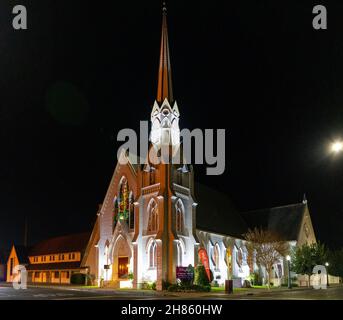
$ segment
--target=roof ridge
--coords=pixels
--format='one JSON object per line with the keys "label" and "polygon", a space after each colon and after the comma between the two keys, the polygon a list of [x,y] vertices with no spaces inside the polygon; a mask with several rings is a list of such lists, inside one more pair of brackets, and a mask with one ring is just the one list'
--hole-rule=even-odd
{"label": "roof ridge", "polygon": [[274,207],[268,207],[260,209],[252,210],[241,212],[243,214],[259,212],[266,211],[268,210],[271,211],[274,209],[279,209],[292,207],[299,206],[304,206],[307,205],[301,202],[302,203],[296,203],[287,205],[283,205]]}
{"label": "roof ridge", "polygon": [[32,246],[34,246],[40,243],[51,240],[59,239],[63,238],[72,237],[76,236],[89,234],[90,236],[91,232],[89,231],[87,232],[74,233],[58,236],[52,237],[44,239],[40,241],[39,241]]}

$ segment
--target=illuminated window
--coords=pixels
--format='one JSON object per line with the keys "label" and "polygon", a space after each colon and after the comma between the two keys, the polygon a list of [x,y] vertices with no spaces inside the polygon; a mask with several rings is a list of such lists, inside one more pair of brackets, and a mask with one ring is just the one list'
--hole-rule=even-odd
{"label": "illuminated window", "polygon": [[151,232],[156,232],[158,229],[158,209],[156,201],[153,199],[152,199],[149,204],[148,207],[148,231]]}
{"label": "illuminated window", "polygon": [[220,255],[220,249],[218,243],[216,243],[214,247],[213,254],[213,260],[216,271],[217,270],[219,269]]}
{"label": "illuminated window", "polygon": [[129,219],[129,227],[130,229],[134,229],[134,211],[133,194],[131,190],[129,198],[129,212],[130,210]]}
{"label": "illuminated window", "polygon": [[153,241],[150,246],[149,251],[149,267],[152,268],[156,268],[157,266],[157,245],[155,241]]}
{"label": "illuminated window", "polygon": [[184,210],[183,205],[181,200],[178,200],[176,204],[176,231],[181,233],[182,231],[183,233],[184,225]]}
{"label": "illuminated window", "polygon": [[10,261],[10,274],[12,277],[13,273],[14,263],[14,258],[11,258]]}
{"label": "illuminated window", "polygon": [[130,209],[130,202],[128,182],[126,178],[122,177],[119,187],[119,195],[117,200],[118,212],[118,216],[115,218],[118,220],[124,220],[128,221]]}

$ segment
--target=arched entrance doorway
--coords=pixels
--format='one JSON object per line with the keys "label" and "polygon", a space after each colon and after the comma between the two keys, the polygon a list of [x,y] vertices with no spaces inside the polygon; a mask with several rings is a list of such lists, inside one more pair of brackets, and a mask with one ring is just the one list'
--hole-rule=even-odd
{"label": "arched entrance doorway", "polygon": [[132,254],[131,248],[130,247],[126,239],[121,235],[119,235],[115,243],[113,251],[113,281],[117,282],[118,281],[127,281],[129,277],[129,273],[133,271],[131,270],[130,269],[130,265]]}

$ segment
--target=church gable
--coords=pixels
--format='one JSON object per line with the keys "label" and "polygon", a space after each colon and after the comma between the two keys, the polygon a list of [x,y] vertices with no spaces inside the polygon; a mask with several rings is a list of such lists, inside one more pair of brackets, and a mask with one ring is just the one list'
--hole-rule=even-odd
{"label": "church gable", "polygon": [[134,226],[134,213],[133,209],[135,200],[138,195],[137,188],[137,176],[136,167],[132,165],[129,159],[123,151],[119,158],[104,200],[102,205],[98,213],[99,217],[99,225],[100,239],[98,244],[100,249],[104,250],[106,242],[111,240],[116,225],[119,219],[125,220],[127,224],[133,228]]}
{"label": "church gable", "polygon": [[306,203],[303,216],[299,230],[299,232],[297,240],[297,244],[298,246],[302,246],[303,244],[307,244],[316,243],[316,238],[311,218],[308,206]]}

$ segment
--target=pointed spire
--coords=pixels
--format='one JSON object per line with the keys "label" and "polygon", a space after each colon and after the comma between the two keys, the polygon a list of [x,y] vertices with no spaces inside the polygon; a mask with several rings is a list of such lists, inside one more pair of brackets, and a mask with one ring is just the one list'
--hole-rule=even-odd
{"label": "pointed spire", "polygon": [[160,60],[158,80],[157,102],[161,104],[167,98],[170,104],[174,103],[173,98],[172,77],[171,68],[169,46],[168,38],[167,15],[167,11],[166,4],[167,3],[163,2],[163,9],[162,32],[161,43]]}

